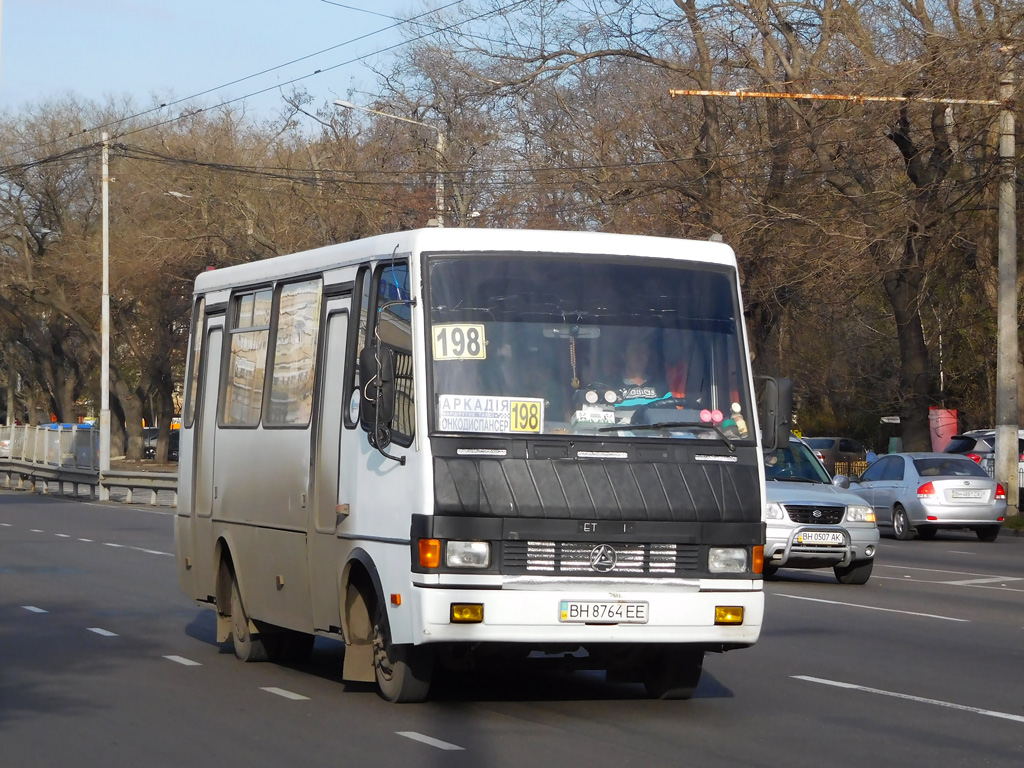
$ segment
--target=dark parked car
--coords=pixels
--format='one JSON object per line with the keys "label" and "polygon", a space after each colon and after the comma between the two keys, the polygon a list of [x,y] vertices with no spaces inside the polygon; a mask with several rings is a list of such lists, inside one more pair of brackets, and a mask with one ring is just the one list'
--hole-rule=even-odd
{"label": "dark parked car", "polygon": [[[143,433],[144,444],[143,445],[143,457],[147,459],[155,459],[156,453],[159,428],[144,428]],[[180,435],[180,430],[172,429],[169,434],[168,455],[168,461],[174,462],[178,462]]]}
{"label": "dark parked car", "polygon": [[831,474],[857,475],[867,467],[867,450],[862,444],[853,439],[842,437],[805,437],[804,441],[822,462]]}

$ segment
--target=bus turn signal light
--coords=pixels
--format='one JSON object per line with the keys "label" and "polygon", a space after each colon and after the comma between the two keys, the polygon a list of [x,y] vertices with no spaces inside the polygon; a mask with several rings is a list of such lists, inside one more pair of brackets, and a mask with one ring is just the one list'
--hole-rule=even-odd
{"label": "bus turn signal light", "polygon": [[440,564],[441,550],[441,544],[439,540],[435,539],[421,539],[419,542],[419,563],[421,567],[428,568],[438,568]]}

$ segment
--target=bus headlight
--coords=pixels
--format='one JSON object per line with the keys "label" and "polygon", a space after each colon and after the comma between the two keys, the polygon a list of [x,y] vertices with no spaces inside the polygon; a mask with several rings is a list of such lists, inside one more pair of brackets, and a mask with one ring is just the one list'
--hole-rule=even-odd
{"label": "bus headlight", "polygon": [[448,541],[446,545],[445,558],[446,566],[452,568],[488,568],[490,564],[490,546],[489,542],[469,541]]}
{"label": "bus headlight", "polygon": [[708,568],[710,573],[746,573],[748,557],[746,548],[731,547],[713,547],[709,548]]}

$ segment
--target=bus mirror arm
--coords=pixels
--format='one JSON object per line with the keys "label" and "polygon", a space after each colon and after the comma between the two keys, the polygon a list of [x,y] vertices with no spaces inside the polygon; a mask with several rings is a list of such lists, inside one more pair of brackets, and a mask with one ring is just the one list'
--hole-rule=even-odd
{"label": "bus mirror arm", "polygon": [[363,382],[360,400],[360,421],[362,429],[367,432],[370,445],[377,449],[383,456],[404,465],[406,461],[405,456],[397,456],[387,453],[385,449],[391,442],[391,427],[394,416],[395,390],[394,360],[391,350],[376,340],[373,344],[360,351],[360,381]]}
{"label": "bus mirror arm", "polygon": [[764,451],[769,452],[779,447],[788,445],[791,429],[793,384],[791,379],[779,377],[757,377],[765,382],[761,414],[762,446]]}

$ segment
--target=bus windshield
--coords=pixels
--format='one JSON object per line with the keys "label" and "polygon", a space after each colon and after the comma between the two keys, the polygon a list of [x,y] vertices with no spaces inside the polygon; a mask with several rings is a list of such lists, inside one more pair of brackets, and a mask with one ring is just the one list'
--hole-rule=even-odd
{"label": "bus windshield", "polygon": [[632,437],[745,440],[754,438],[735,274],[731,269],[707,263],[613,257],[552,255],[473,255],[431,256],[427,262],[429,349],[434,432],[509,435],[593,434],[609,440]]}

